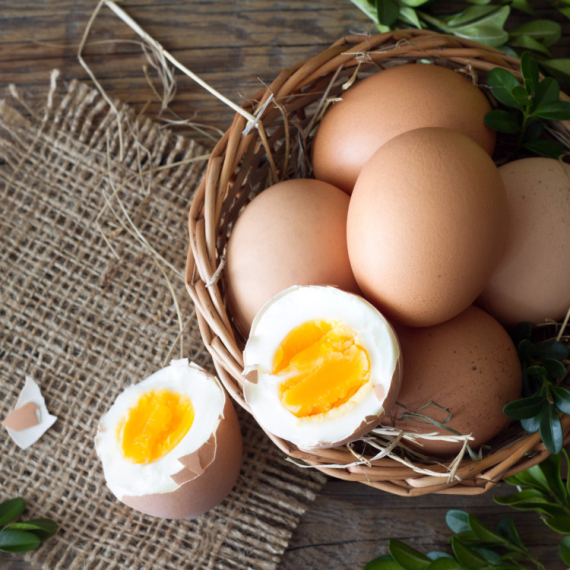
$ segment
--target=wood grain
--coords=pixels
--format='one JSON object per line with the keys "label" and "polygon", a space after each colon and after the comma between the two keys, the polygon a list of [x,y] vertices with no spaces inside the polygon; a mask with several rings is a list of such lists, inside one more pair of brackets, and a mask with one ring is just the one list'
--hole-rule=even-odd
{"label": "wood grain", "polygon": [[[373,32],[373,25],[347,0],[252,0],[246,1],[232,0],[127,0],[121,4],[143,27],[177,58],[227,97],[237,102],[257,90],[262,82],[270,82],[281,69],[319,52],[336,39],[347,34]],[[504,515],[513,514],[523,539],[549,570],[560,570],[565,567],[558,559],[557,546],[560,536],[549,530],[534,513],[519,513],[494,505],[491,494],[476,497],[430,496],[408,499],[396,497],[359,485],[331,480],[303,518],[280,565],[280,570],[341,570],[363,567],[369,560],[386,552],[388,538],[399,538],[424,551],[445,548],[448,534],[444,514],[451,508],[466,509],[493,525]],[[0,12],[0,99],[8,96],[7,86],[13,82],[22,90],[31,106],[43,105],[49,86],[49,72],[55,68],[61,69],[63,82],[78,79],[92,84],[77,59],[77,48],[96,2],[92,0],[3,0]],[[129,103],[139,112],[150,101],[145,113],[156,119],[160,105],[145,79],[143,68],[147,61],[134,33],[104,7],[92,28],[84,58],[110,96]],[[181,116],[222,129],[228,128],[234,112],[177,72],[178,93],[172,108]],[[552,51],[555,57],[570,57],[570,21],[550,8],[539,9],[539,16],[555,19],[563,25],[563,38]],[[0,569],[5,570],[35,570],[18,556],[0,553]],[[445,0],[436,4],[440,13],[457,11],[464,3]],[[211,146],[213,142],[187,129],[180,130]],[[154,86],[161,91],[159,79],[151,72]],[[498,493],[509,493],[509,488],[499,488]]]}

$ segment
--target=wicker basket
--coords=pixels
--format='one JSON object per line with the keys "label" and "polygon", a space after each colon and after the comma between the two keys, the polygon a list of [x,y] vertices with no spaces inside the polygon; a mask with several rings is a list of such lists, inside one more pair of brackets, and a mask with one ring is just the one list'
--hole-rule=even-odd
{"label": "wicker basket", "polygon": [[[519,60],[494,49],[470,41],[421,30],[403,30],[369,37],[349,36],[341,39],[321,54],[282,71],[269,87],[260,91],[243,104],[243,108],[260,119],[256,125],[248,125],[244,115],[236,114],[233,123],[212,152],[205,177],[197,191],[189,212],[189,229],[191,241],[186,268],[186,286],[195,304],[203,341],[211,354],[219,377],[234,400],[248,411],[248,406],[243,397],[243,340],[235,328],[226,307],[222,278],[225,246],[233,223],[242,209],[258,192],[280,180],[311,175],[305,145],[310,144],[310,133],[323,113],[325,100],[340,95],[344,83],[354,79],[355,74],[369,74],[383,68],[421,59],[463,71],[480,84],[484,82],[487,71],[497,66],[504,67],[520,77]],[[360,482],[394,494],[409,496],[437,493],[474,495],[484,493],[504,477],[521,471],[541,461],[549,454],[538,434],[530,435],[513,424],[490,443],[490,449],[481,460],[462,459],[452,480],[445,476],[450,467],[440,462],[406,465],[387,456],[364,465],[354,466],[355,456],[346,446],[310,452],[303,451],[272,434],[267,434],[285,454],[336,478]],[[570,416],[562,418],[565,437],[570,437]],[[570,135],[568,123],[558,123],[555,127]]]}

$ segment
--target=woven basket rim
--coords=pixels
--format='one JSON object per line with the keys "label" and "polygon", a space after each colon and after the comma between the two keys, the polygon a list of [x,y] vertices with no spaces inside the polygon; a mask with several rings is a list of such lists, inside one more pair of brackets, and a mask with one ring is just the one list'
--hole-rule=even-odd
{"label": "woven basket rim", "polygon": [[[311,86],[341,70],[352,73],[364,57],[379,65],[387,60],[432,58],[435,62],[449,64],[484,73],[495,67],[503,67],[521,78],[520,60],[472,41],[425,30],[409,29],[368,36],[344,36],[321,53],[280,72],[269,86],[260,90],[242,104],[243,109],[254,115],[262,109],[262,117],[246,132],[246,118],[238,113],[229,128],[212,151],[205,176],[195,194],[189,212],[189,244],[185,278],[187,290],[194,302],[202,340],[213,359],[218,376],[234,401],[251,413],[243,395],[243,358],[236,330],[233,326],[218,279],[223,270],[224,254],[217,250],[217,235],[227,231],[231,212],[227,211],[230,193],[236,193],[246,176],[243,164],[248,165],[265,152],[268,168],[277,172],[270,148],[272,143],[264,125],[285,110],[276,109],[272,116],[267,110],[268,99],[288,98],[294,93],[307,93]],[[288,456],[336,478],[360,482],[397,495],[414,496],[435,493],[472,495],[486,492],[504,478],[537,464],[550,455],[537,433],[523,435],[479,460],[462,459],[452,481],[440,476],[422,474],[387,457],[356,468],[347,465],[355,458],[345,447],[310,451],[302,450],[266,431],[275,444]],[[570,439],[570,416],[561,419],[566,442]],[[449,462],[436,460],[445,467],[430,465],[430,470],[444,473]],[[558,123],[565,132],[570,135],[570,120]],[[328,467],[331,462],[348,466],[340,469]],[[245,205],[244,193],[236,207]],[[562,92],[561,99],[569,100]]]}

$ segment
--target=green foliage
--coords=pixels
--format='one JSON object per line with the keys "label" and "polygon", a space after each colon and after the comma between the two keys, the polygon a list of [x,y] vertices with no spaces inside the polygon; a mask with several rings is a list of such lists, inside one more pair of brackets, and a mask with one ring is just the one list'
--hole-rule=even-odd
{"label": "green foliage", "polygon": [[[453,510],[447,512],[446,521],[453,534],[449,540],[454,555],[436,550],[425,554],[398,540],[389,540],[389,554],[375,559],[365,566],[364,570],[510,570],[528,568],[525,564],[531,564],[534,569],[545,570],[544,566],[531,555],[520,539],[514,523],[510,517],[503,518],[495,530],[483,523],[480,519],[463,511]],[[568,544],[568,555],[570,555],[570,544]]]}
{"label": "green foliage", "polygon": [[[465,8],[456,14],[436,15],[430,10],[436,0],[350,0],[373,21],[381,32],[408,27],[427,28],[479,42],[494,47],[498,47],[511,55],[516,56],[526,50],[530,50],[541,59],[541,65],[544,70],[563,81],[570,81],[570,60],[552,59],[549,49],[561,39],[561,27],[558,22],[546,19],[534,19],[514,29],[506,31],[512,9],[519,10],[535,18],[537,14],[530,0],[466,0]],[[570,18],[570,0],[546,0],[555,8],[566,17]]]}
{"label": "green foliage", "polygon": [[[515,152],[522,147],[536,154],[556,158],[567,150],[552,140],[542,139],[543,128],[540,120],[564,120],[570,118],[570,103],[558,100],[560,89],[556,79],[550,77],[540,80],[538,63],[531,57],[530,52],[524,52],[521,57],[521,72],[523,76],[523,86],[515,76],[506,69],[498,68],[492,69],[487,75],[487,84],[495,98],[510,110],[500,109],[490,111],[485,117],[485,123],[496,131],[517,136],[517,143]],[[518,351],[522,361],[532,359],[534,355],[527,352],[535,350],[527,341]]]}
{"label": "green foliage", "polygon": [[0,526],[4,526],[0,531],[0,551],[14,553],[30,551],[38,547],[40,543],[52,537],[57,532],[57,524],[53,521],[49,519],[36,519],[8,524],[19,517],[25,509],[26,505],[25,500],[21,498],[16,498],[0,503]]}
{"label": "green foliage", "polygon": [[[512,337],[517,347],[518,354],[523,366],[523,398],[509,403],[504,407],[503,412],[510,418],[521,421],[522,428],[531,434],[539,430],[544,444],[551,453],[560,453],[563,445],[563,434],[559,413],[570,414],[570,391],[556,384],[566,375],[566,369],[562,361],[570,357],[570,350],[564,343],[551,340],[536,345],[532,340],[532,326],[528,323],[520,323],[514,331]],[[549,84],[543,89],[541,101],[532,104],[540,109],[545,107],[544,98],[547,90],[552,96],[558,92]],[[529,66],[524,77],[531,83],[535,78],[534,73]],[[552,142],[544,140],[534,142]],[[537,485],[529,484],[530,488]],[[551,464],[545,463],[546,468]],[[530,469],[528,473],[535,473]],[[534,482],[530,478],[529,483]]]}

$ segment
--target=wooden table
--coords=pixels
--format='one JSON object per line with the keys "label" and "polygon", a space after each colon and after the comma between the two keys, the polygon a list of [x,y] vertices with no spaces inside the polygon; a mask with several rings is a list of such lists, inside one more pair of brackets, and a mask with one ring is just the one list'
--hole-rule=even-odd
{"label": "wooden table", "polygon": [[[136,20],[180,61],[236,103],[275,77],[277,71],[322,50],[337,38],[352,32],[373,31],[371,23],[347,0],[292,0],[277,2],[270,0],[128,0],[123,5]],[[475,497],[431,496],[413,499],[398,498],[360,485],[330,480],[303,518],[280,565],[281,570],[319,569],[338,570],[361,568],[371,559],[386,552],[388,538],[399,538],[424,551],[444,548],[449,535],[444,521],[446,511],[451,508],[466,509],[494,525],[505,514],[513,514],[523,539],[549,570],[563,569],[557,553],[558,535],[549,531],[534,513],[519,513],[494,505],[491,494]],[[77,59],[77,48],[96,2],[87,0],[3,0],[0,10],[0,98],[4,97],[10,82],[22,87],[32,105],[43,105],[49,85],[49,71],[60,68],[64,82],[76,78],[87,82],[91,81]],[[104,7],[93,28],[85,54],[85,59],[109,95],[129,103],[140,111],[151,101],[144,112],[153,118],[160,107],[141,69],[146,62],[139,45],[122,41],[136,39],[134,33]],[[186,77],[177,74],[178,92],[172,108],[181,116],[222,129],[229,125],[234,113]],[[570,52],[570,23],[553,9],[539,9],[540,15],[561,21],[565,35],[553,52],[556,57],[567,57]],[[0,553],[0,567],[4,570],[22,570],[32,568],[17,557]],[[439,11],[457,11],[461,2],[438,2]],[[212,146],[211,139],[197,136],[205,145]],[[506,494],[510,490],[503,487],[496,492]]]}

